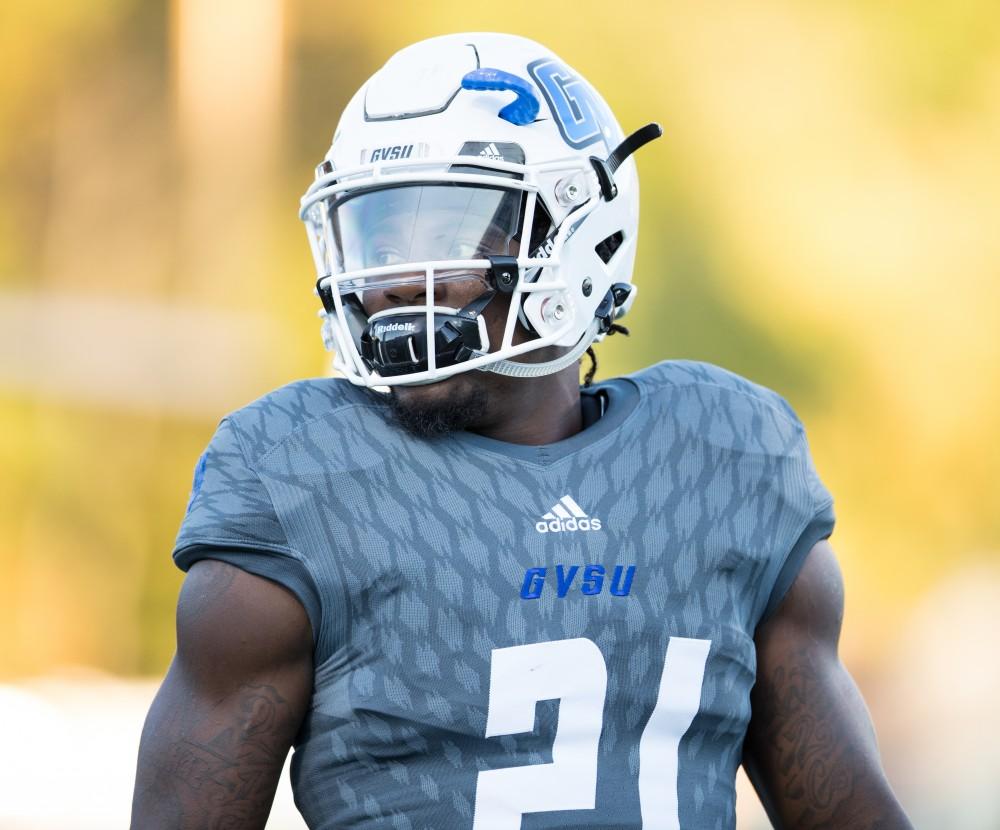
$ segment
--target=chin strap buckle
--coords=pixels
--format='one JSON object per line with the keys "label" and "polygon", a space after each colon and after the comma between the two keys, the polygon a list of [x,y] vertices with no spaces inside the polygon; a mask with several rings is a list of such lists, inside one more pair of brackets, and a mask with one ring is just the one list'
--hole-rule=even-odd
{"label": "chin strap buckle", "polygon": [[598,334],[607,334],[611,329],[615,320],[622,316],[628,308],[630,299],[635,287],[627,283],[614,283],[595,311],[595,318],[598,323]]}

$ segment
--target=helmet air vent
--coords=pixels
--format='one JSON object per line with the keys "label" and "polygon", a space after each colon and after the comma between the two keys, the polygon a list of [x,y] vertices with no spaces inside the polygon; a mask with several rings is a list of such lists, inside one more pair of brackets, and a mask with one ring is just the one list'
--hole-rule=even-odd
{"label": "helmet air vent", "polygon": [[611,259],[622,244],[624,237],[623,232],[619,230],[607,237],[595,246],[595,251],[600,258],[605,264],[609,263]]}

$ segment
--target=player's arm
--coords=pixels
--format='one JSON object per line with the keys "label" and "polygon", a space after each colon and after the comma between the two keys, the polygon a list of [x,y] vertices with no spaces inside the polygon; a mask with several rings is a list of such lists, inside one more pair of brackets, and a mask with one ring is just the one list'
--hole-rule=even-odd
{"label": "player's arm", "polygon": [[855,683],[837,656],[844,604],[842,575],[829,542],[821,541],[814,546],[779,609],[757,630],[757,680],[751,696],[752,716],[745,744],[744,766],[776,828],[851,828],[855,830],[892,830],[912,827],[894,795],[884,773],[869,713]]}
{"label": "player's arm", "polygon": [[177,652],[165,680],[153,702],[142,733],[132,813],[132,828],[144,830],[229,827],[247,830],[264,827],[285,758],[309,704],[312,687],[312,636],[307,614],[293,595],[278,585],[221,562],[205,560],[192,566],[182,588],[177,611]]}

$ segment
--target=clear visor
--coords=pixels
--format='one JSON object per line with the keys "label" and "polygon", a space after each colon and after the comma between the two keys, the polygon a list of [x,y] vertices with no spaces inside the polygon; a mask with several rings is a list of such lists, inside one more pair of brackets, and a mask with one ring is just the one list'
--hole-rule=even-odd
{"label": "clear visor", "polygon": [[381,188],[349,194],[333,202],[329,208],[334,240],[333,263],[340,273],[378,267],[436,261],[481,259],[491,255],[516,256],[523,217],[524,191],[457,184],[419,184]]}

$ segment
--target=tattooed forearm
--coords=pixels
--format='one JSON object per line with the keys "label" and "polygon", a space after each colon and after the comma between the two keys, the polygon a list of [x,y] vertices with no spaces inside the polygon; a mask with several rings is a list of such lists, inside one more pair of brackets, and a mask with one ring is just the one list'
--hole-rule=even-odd
{"label": "tattooed forearm", "polygon": [[802,830],[906,830],[912,827],[894,795],[883,770],[869,714],[857,687],[837,655],[844,606],[843,581],[831,547],[824,539],[813,546],[793,584],[772,617],[759,626],[754,638],[757,651],[757,681],[751,693],[752,715],[745,742],[744,765],[775,827]]}
{"label": "tattooed forearm", "polygon": [[864,830],[910,826],[896,822],[893,801],[884,813],[884,779],[877,760],[877,750],[868,714],[854,684],[835,658],[821,651],[802,650],[761,681],[753,696],[753,719],[747,747],[764,770],[772,788],[780,792],[781,812],[788,826],[829,830],[848,827]]}
{"label": "tattooed forearm", "polygon": [[822,717],[827,710],[815,697],[825,692],[807,655],[803,655],[803,660],[792,668],[781,667],[776,670],[768,688],[760,690],[754,712],[754,730],[758,740],[766,745],[769,754],[777,762],[784,798],[798,805],[798,821],[812,826],[831,817],[836,808],[853,796],[856,784],[849,760],[844,757],[847,751],[839,739],[834,725]]}
{"label": "tattooed forearm", "polygon": [[217,707],[198,719],[184,718],[173,712],[156,732],[144,734],[142,752],[148,762],[144,766],[140,757],[140,778],[137,782],[138,802],[147,797],[158,804],[158,818],[171,817],[161,825],[182,830],[234,830],[264,826],[287,749],[294,734],[294,719],[289,717],[288,703],[271,685],[246,684],[234,694],[222,713]]}

